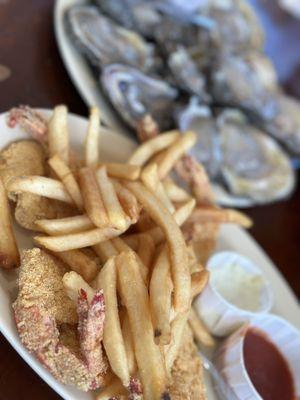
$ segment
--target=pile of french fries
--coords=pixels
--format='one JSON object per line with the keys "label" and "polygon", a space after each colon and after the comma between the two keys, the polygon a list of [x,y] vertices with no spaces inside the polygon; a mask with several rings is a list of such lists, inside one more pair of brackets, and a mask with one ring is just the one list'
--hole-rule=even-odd
{"label": "pile of french fries", "polygon": [[[64,262],[70,269],[63,279],[65,289],[70,298],[77,302],[78,291],[84,288],[90,300],[97,289],[103,289],[106,308],[103,344],[112,373],[107,385],[97,396],[98,400],[110,399],[115,396],[125,396],[133,378],[140,380],[144,399],[166,399],[171,378],[172,366],[177,356],[185,326],[189,324],[193,331],[196,340],[208,346],[214,345],[214,341],[192,309],[192,301],[204,288],[208,280],[208,272],[199,262],[192,247],[186,243],[181,227],[191,215],[197,203],[192,194],[178,186],[170,175],[176,164],[196,142],[196,135],[192,132],[181,133],[173,131],[162,134],[140,145],[125,164],[103,163],[99,157],[101,142],[100,114],[98,108],[92,107],[84,147],[83,161],[70,148],[66,106],[56,106],[49,122],[47,143],[48,163],[51,171],[49,176],[24,176],[11,179],[7,187],[8,192],[16,194],[26,192],[65,202],[78,211],[77,215],[68,218],[35,221],[42,234],[34,237],[35,244],[47,250]],[[7,198],[3,185],[0,184],[1,218],[0,252],[6,254],[5,261],[2,266],[11,267],[19,264],[19,256],[12,230]],[[202,219],[209,220],[209,208],[204,208]]]}

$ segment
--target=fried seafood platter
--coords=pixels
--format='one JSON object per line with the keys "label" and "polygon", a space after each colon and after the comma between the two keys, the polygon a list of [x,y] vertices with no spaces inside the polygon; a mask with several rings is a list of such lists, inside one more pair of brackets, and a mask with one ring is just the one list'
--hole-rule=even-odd
{"label": "fried seafood platter", "polygon": [[[12,294],[12,310],[20,339],[24,347],[61,383],[73,386],[99,400],[110,399],[191,399],[206,399],[202,365],[195,342],[199,342],[208,347],[214,346],[214,340],[206,330],[193,309],[193,301],[203,290],[210,278],[205,263],[214,249],[220,225],[229,222],[249,228],[251,222],[245,215],[234,210],[216,207],[205,169],[188,154],[197,139],[193,131],[181,133],[175,130],[155,135],[135,148],[128,157],[124,153],[129,146],[126,140],[117,147],[111,146],[110,139],[114,134],[101,127],[100,111],[94,107],[90,110],[88,129],[82,132],[83,143],[77,147],[71,145],[73,131],[68,125],[68,110],[62,105],[54,108],[49,118],[28,107],[13,108],[7,116],[7,125],[13,129],[17,124],[24,132],[24,138],[6,144],[0,154],[0,264],[6,277],[12,281],[17,274],[17,292]],[[18,242],[16,232],[22,228],[27,244]]]}

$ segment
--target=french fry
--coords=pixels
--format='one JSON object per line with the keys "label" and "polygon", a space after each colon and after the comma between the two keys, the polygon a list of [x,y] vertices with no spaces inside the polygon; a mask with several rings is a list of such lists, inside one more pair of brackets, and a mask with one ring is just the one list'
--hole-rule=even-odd
{"label": "french fry", "polygon": [[18,249],[12,226],[12,222],[7,194],[1,179],[0,180],[0,267],[7,269],[18,267],[20,262],[19,252]]}
{"label": "french fry", "polygon": [[67,121],[67,111],[68,113],[67,106],[61,105],[55,107],[51,118],[48,125],[48,142],[49,154],[51,157],[57,154],[68,166],[69,162],[69,137]]}
{"label": "french fry", "polygon": [[132,225],[133,224],[137,222],[139,218],[141,208],[137,201],[136,197],[126,188],[118,181],[116,179],[112,179],[113,184],[115,189],[117,193],[118,198],[122,206],[122,207],[131,220]]}
{"label": "french fry", "polygon": [[116,257],[116,262],[120,287],[120,293],[122,301],[126,308],[128,313],[133,340],[136,358],[143,387],[143,395],[145,400],[151,400],[163,398],[166,388],[166,375],[163,360],[158,346],[155,345],[153,335],[153,328],[151,318],[149,305],[148,290],[144,283],[135,257],[133,253],[125,252]]}
{"label": "french fry", "polygon": [[189,314],[189,310],[184,313],[179,313],[174,319],[171,324],[171,335],[172,339],[169,345],[165,346],[164,350],[165,354],[165,360],[166,368],[169,378],[171,377],[171,373],[174,362],[176,360],[181,343],[184,330],[186,326],[187,321]]}
{"label": "french fry", "polygon": [[25,192],[34,194],[57,200],[71,204],[74,204],[73,200],[67,191],[64,186],[60,181],[46,177],[40,176],[19,176],[21,177],[11,178],[6,186],[8,192],[16,193],[20,193]]}
{"label": "french fry", "polygon": [[142,211],[140,215],[139,219],[136,224],[135,227],[138,232],[144,232],[155,227],[155,224],[149,215],[144,211]]}
{"label": "french fry", "polygon": [[63,279],[63,283],[65,290],[67,294],[70,299],[77,303],[78,295],[82,289],[86,292],[88,301],[91,302],[95,293],[94,291],[88,284],[80,275],[73,271],[64,274]]}
{"label": "french fry", "polygon": [[[114,246],[118,251],[119,253],[124,252],[132,252],[132,250],[121,237],[117,237],[111,240]],[[145,283],[147,282],[148,278],[148,269],[145,265],[141,260],[138,254],[134,253],[134,257],[135,256],[139,266],[141,274]]]}
{"label": "french fry", "polygon": [[164,246],[159,255],[154,265],[151,278],[149,291],[150,295],[150,304],[152,319],[154,327],[154,335],[156,344],[161,345],[166,345],[170,343],[171,337],[170,317],[171,313],[171,302],[173,286],[171,278],[169,251],[167,246]]}
{"label": "french fry", "polygon": [[108,259],[115,256],[119,254],[119,252],[114,245],[111,240],[107,240],[99,243],[93,246],[93,249],[100,259],[100,260],[102,263],[106,263]]}
{"label": "french fry", "polygon": [[[190,199],[187,203],[184,204],[174,212],[173,216],[176,222],[179,226],[183,225],[191,214],[194,208],[196,203],[194,199]],[[159,226],[150,229],[142,233],[150,235],[156,245],[160,244],[165,238],[164,234],[162,230]],[[138,248],[139,240],[139,234],[134,234],[124,237],[124,239],[129,246],[135,250],[139,249]]]}
{"label": "french fry", "polygon": [[197,313],[196,312],[193,307],[192,307],[190,311],[188,321],[193,333],[193,335],[195,339],[198,343],[208,347],[212,347],[216,344],[214,339],[209,332],[202,322],[199,318]]}
{"label": "french fry", "polygon": [[41,230],[49,235],[57,236],[72,233],[76,233],[85,231],[93,228],[94,224],[91,221],[87,215],[81,215],[77,216],[69,217],[58,219],[46,219],[36,220],[35,223]]}
{"label": "french fry", "polygon": [[151,268],[153,259],[155,252],[155,245],[154,241],[150,235],[146,234],[142,234],[140,235],[139,236],[139,245],[137,250],[137,254],[142,262],[147,268],[148,272]]}
{"label": "french fry", "polygon": [[100,126],[100,112],[97,107],[93,107],[90,109],[90,113],[88,129],[85,141],[84,151],[85,163],[86,166],[96,166],[99,161],[99,148]]}
{"label": "french fry", "polygon": [[149,190],[155,194],[168,210],[172,213],[174,213],[175,209],[172,203],[166,194],[163,185],[158,176],[158,169],[157,164],[150,164],[144,168],[141,174],[141,179],[144,184]]}
{"label": "french fry", "polygon": [[96,400],[111,400],[113,399],[124,400],[128,398],[128,393],[119,379],[115,377],[115,378],[96,395]]}
{"label": "french fry", "polygon": [[243,213],[232,209],[223,209],[215,207],[197,207],[190,216],[189,220],[192,222],[196,222],[200,224],[209,222],[222,223],[232,223],[240,225],[245,228],[249,228],[252,226],[252,222],[250,218]]}
{"label": "french fry", "polygon": [[82,211],[83,209],[83,201],[79,186],[72,172],[68,166],[58,155],[54,155],[53,157],[48,160],[48,162],[52,169],[60,179],[79,210]]}
{"label": "french fry", "polygon": [[104,294],[105,302],[105,318],[103,340],[104,347],[112,370],[120,379],[125,387],[128,387],[130,382],[130,376],[125,347],[121,327],[118,310],[117,289],[117,272],[114,258],[110,258],[103,267],[99,275],[100,275],[98,281],[100,286],[96,289],[102,289]]}
{"label": "french fry", "polygon": [[81,275],[86,282],[90,282],[98,275],[99,269],[95,261],[93,260],[80,250],[70,250],[63,252],[55,252],[53,253],[56,257],[60,259],[66,264],[74,271]]}
{"label": "french fry", "polygon": [[134,347],[132,335],[130,327],[130,323],[129,318],[127,313],[126,313],[123,320],[122,327],[122,332],[127,359],[130,375],[134,375],[137,371],[137,367],[134,349]]}
{"label": "french fry", "polygon": [[198,272],[196,272],[191,275],[191,294],[192,298],[196,297],[198,295],[202,292],[206,285],[208,281],[209,277],[209,271],[205,269],[202,270]]}
{"label": "french fry", "polygon": [[87,214],[91,220],[97,227],[101,228],[105,227],[109,225],[109,220],[107,214],[101,195],[100,191],[95,174],[92,168],[86,167],[79,170],[79,181],[83,196],[84,204]]}
{"label": "french fry", "polygon": [[155,196],[139,182],[129,182],[125,184],[134,194],[153,220],[156,222],[163,231],[167,239],[169,245],[171,257],[171,268],[174,285],[174,306],[177,311],[183,312],[187,310],[189,303],[191,286],[190,275],[187,263],[187,254],[186,245],[181,231],[175,220],[166,208],[162,206]]}
{"label": "french fry", "polygon": [[183,189],[175,184],[172,180],[168,179],[163,182],[163,185],[166,193],[169,199],[173,202],[184,202],[188,201],[191,197],[188,192],[187,192]]}
{"label": "french fry", "polygon": [[58,252],[65,251],[87,247],[93,246],[99,243],[120,235],[124,232],[110,227],[106,227],[104,228],[98,228],[82,232],[77,233],[58,236],[46,237],[48,236],[40,236],[34,237],[34,241],[39,245],[48,249],[52,251]]}
{"label": "french fry", "polygon": [[112,183],[107,175],[106,168],[102,167],[96,171],[96,176],[104,206],[108,215],[111,225],[121,230],[128,226],[129,221],[129,217],[125,213],[122,208],[118,199],[116,192]]}
{"label": "french fry", "polygon": [[142,166],[155,154],[165,149],[174,143],[178,139],[180,135],[178,131],[171,131],[160,135],[154,138],[149,140],[138,147],[129,159],[128,162],[129,164],[134,165]]}
{"label": "french fry", "polygon": [[140,176],[141,168],[138,166],[128,164],[120,163],[107,163],[103,164],[99,164],[98,167],[100,168],[104,166],[106,167],[107,173],[110,177],[116,178],[133,181],[137,180]]}
{"label": "french fry", "polygon": [[197,139],[196,134],[192,131],[188,131],[178,139],[167,149],[163,158],[158,166],[158,174],[160,179],[164,179],[168,174],[174,166],[179,159],[195,144]]}

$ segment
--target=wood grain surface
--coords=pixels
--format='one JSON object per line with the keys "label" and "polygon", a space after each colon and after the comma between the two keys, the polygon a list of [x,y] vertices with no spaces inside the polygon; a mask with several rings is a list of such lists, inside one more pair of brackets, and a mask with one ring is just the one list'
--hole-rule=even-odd
{"label": "wood grain surface", "polygon": [[[0,0],[0,113],[18,104],[27,104],[40,107],[51,107],[59,103],[66,103],[72,112],[87,116],[87,108],[72,85],[58,53],[53,30],[53,0]],[[297,295],[300,296],[300,189],[298,188],[290,199],[277,204],[254,208],[247,211],[255,223],[251,233],[279,268]],[[300,22],[281,12],[275,4],[275,0],[250,0],[259,11],[267,28],[267,52],[274,61],[283,84],[289,92],[300,97],[300,47],[299,42]],[[0,334],[0,400],[59,399],[57,395],[30,369]]]}

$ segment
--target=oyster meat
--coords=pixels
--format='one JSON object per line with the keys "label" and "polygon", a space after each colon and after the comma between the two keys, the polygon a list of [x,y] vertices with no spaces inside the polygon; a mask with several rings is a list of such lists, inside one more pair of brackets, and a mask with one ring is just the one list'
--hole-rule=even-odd
{"label": "oyster meat", "polygon": [[270,120],[262,121],[261,126],[270,134],[282,143],[291,153],[300,156],[300,101],[296,99],[283,94],[279,94],[276,99],[277,101],[277,111],[274,117]]}
{"label": "oyster meat", "polygon": [[220,137],[220,145],[222,156],[222,175],[227,185],[232,193],[238,196],[247,196],[259,203],[267,203],[284,198],[291,194],[295,186],[295,176],[289,158],[275,141],[264,133],[251,125],[246,120],[239,112],[231,113],[225,112],[217,119]]}
{"label": "oyster meat", "polygon": [[180,46],[177,50],[170,55],[168,59],[168,65],[172,73],[172,75],[178,87],[190,93],[198,96],[201,100],[205,101],[209,101],[210,97],[206,90],[206,77],[200,70],[195,62],[189,54],[185,48]]}
{"label": "oyster meat", "polygon": [[174,106],[174,101],[178,95],[178,91],[166,82],[149,76],[134,68],[119,64],[112,64],[104,68],[102,74],[101,79],[102,85],[111,102],[122,117],[131,127],[136,128],[139,126],[140,122],[146,115],[150,115],[158,124],[161,130],[167,129],[171,126],[172,110]]}
{"label": "oyster meat", "polygon": [[248,52],[242,56],[238,55],[222,56],[214,66],[211,73],[211,93],[216,103],[220,105],[225,106],[241,108],[255,118],[265,120],[269,120],[275,116],[277,111],[277,103],[275,98],[279,90],[278,86],[276,73],[273,66],[269,60],[259,52]]}
{"label": "oyster meat", "polygon": [[142,70],[147,71],[154,67],[157,59],[154,53],[154,46],[148,43],[138,34],[122,27],[103,15],[101,15],[95,6],[76,5],[68,10],[66,15],[70,31],[80,49],[89,59],[94,66],[99,67],[114,63],[122,63],[136,67]]}
{"label": "oyster meat", "polygon": [[94,0],[95,4],[106,14],[122,25],[127,28],[136,30],[146,36],[151,37],[153,36],[153,29],[161,22],[161,18],[158,12],[153,6],[152,1],[132,0]]}
{"label": "oyster meat", "polygon": [[192,130],[197,133],[197,144],[191,149],[191,153],[199,162],[203,164],[207,172],[212,179],[214,179],[219,175],[220,169],[221,158],[218,134],[217,129],[216,122],[212,115],[211,109],[208,106],[201,104],[200,100],[196,97],[192,97],[188,105],[178,113],[177,118],[178,125],[181,131]]}

